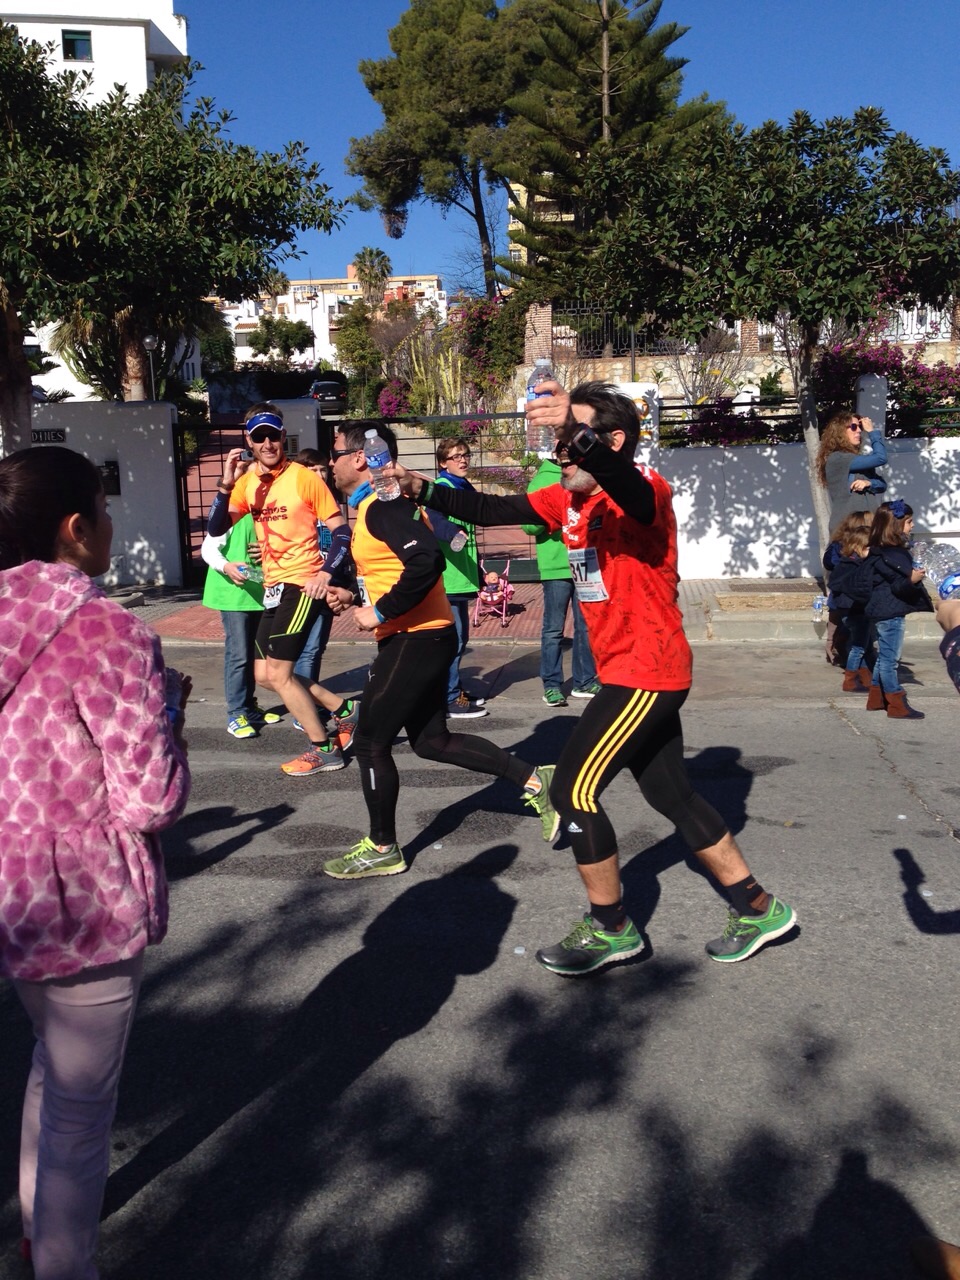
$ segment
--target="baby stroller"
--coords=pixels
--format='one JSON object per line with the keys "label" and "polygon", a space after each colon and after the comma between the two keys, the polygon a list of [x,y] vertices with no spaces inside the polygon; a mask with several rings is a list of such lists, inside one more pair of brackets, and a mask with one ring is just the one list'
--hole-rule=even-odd
{"label": "baby stroller", "polygon": [[509,581],[510,560],[508,558],[502,572],[499,576],[495,571],[487,570],[482,560],[480,561],[481,579],[480,590],[476,600],[472,626],[476,627],[483,618],[490,616],[499,616],[502,628],[508,625],[508,606],[516,590]]}

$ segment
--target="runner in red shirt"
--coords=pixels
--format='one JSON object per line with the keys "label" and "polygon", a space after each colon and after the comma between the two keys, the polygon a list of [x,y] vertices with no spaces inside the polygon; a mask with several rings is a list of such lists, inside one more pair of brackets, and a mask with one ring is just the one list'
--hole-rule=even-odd
{"label": "runner in red shirt", "polygon": [[639,424],[634,404],[613,387],[597,382],[582,384],[569,395],[549,381],[537,389],[549,393],[529,403],[527,413],[533,430],[555,429],[562,482],[527,495],[502,498],[442,488],[397,469],[403,484],[422,503],[480,526],[537,522],[562,532],[602,688],[586,708],[557,765],[549,796],[568,830],[590,908],[560,943],[536,953],[543,966],[563,975],[581,975],[640,953],[646,942],[624,910],[616,835],[598,799],[617,773],[629,768],[648,803],[671,821],[730,899],[730,919],[722,937],[708,943],[706,952],[721,963],[742,960],[795,925],[795,912],[758,885],[720,814],[692,789],[684,764],[680,710],[691,683],[691,656],[677,600],[676,525],[668,483],[654,471],[633,465]]}

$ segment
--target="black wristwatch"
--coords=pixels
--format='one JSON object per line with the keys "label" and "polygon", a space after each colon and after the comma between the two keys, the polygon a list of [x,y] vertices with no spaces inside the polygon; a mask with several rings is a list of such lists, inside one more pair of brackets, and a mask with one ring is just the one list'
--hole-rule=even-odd
{"label": "black wristwatch", "polygon": [[590,427],[582,426],[574,435],[566,445],[567,455],[572,462],[580,462],[586,455],[599,441],[599,437]]}

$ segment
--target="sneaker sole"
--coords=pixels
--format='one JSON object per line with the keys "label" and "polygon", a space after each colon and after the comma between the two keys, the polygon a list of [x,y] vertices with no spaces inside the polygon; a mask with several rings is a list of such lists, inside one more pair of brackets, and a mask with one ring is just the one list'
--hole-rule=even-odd
{"label": "sneaker sole", "polygon": [[541,952],[537,952],[535,958],[547,970],[560,976],[569,977],[578,977],[592,974],[603,968],[632,958],[643,953],[646,948],[646,944],[642,936],[637,946],[627,950],[612,953],[588,968],[573,970],[554,967],[551,963],[544,959]]}
{"label": "sneaker sole", "polygon": [[234,732],[228,729],[228,734],[232,737],[238,740],[249,740],[257,737],[258,735],[256,731],[250,733],[240,732]]}
{"label": "sneaker sole", "polygon": [[543,697],[542,700],[545,704],[551,707],[560,708],[567,706],[566,700],[559,702],[552,701],[546,697]]}
{"label": "sneaker sole", "polygon": [[592,699],[596,694],[573,690],[570,696],[577,699]]}
{"label": "sneaker sole", "polygon": [[789,921],[775,930],[761,934],[751,943],[747,949],[736,955],[722,956],[717,956],[707,951],[709,958],[721,963],[733,963],[742,961],[754,954],[765,945],[789,932],[797,923],[796,914],[791,907],[791,917]]}
{"label": "sneaker sole", "polygon": [[556,838],[560,827],[561,821],[559,813],[555,813],[555,819],[550,834],[548,835],[544,832],[544,840],[549,843],[552,843]]}
{"label": "sneaker sole", "polygon": [[482,718],[490,713],[485,709],[467,712],[453,711],[448,711],[448,718],[458,719],[463,718]]}
{"label": "sneaker sole", "polygon": [[330,870],[324,865],[323,873],[329,877],[341,880],[353,880],[378,876],[386,876],[400,874],[409,870],[407,863],[386,868],[371,868],[353,872],[338,872]]}

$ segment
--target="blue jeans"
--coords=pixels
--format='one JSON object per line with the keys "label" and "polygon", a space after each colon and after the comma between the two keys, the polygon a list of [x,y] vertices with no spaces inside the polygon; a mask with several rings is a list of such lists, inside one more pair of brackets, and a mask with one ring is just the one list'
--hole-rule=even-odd
{"label": "blue jeans", "polygon": [[447,599],[452,611],[457,637],[457,652],[450,666],[448,675],[447,696],[448,703],[456,699],[461,689],[460,678],[460,667],[462,656],[465,651],[469,632],[470,607],[475,597],[467,595],[448,595]]}
{"label": "blue jeans", "polygon": [[844,614],[842,621],[849,635],[848,651],[845,667],[846,671],[856,671],[865,664],[865,655],[870,639],[871,622],[862,612]]}
{"label": "blue jeans", "polygon": [[568,609],[572,604],[574,630],[572,663],[573,684],[575,688],[583,688],[596,681],[596,672],[587,634],[586,625],[574,592],[572,579],[543,580],[543,618],[542,623],[540,676],[545,689],[560,688],[563,680],[562,651],[563,634]]}
{"label": "blue jeans", "polygon": [[220,614],[225,637],[224,660],[224,687],[228,721],[251,712],[255,693],[255,684],[253,670],[255,652],[254,641],[258,625],[262,615],[260,611],[231,611],[221,610]]}
{"label": "blue jeans", "polygon": [[333,613],[325,603],[306,640],[301,654],[294,667],[294,674],[311,683],[317,683],[322,657],[328,642],[333,622]]}
{"label": "blue jeans", "polygon": [[879,685],[886,692],[901,692],[902,688],[898,675],[898,662],[902,651],[905,628],[905,617],[875,621],[877,636],[877,660],[873,671],[872,684]]}

